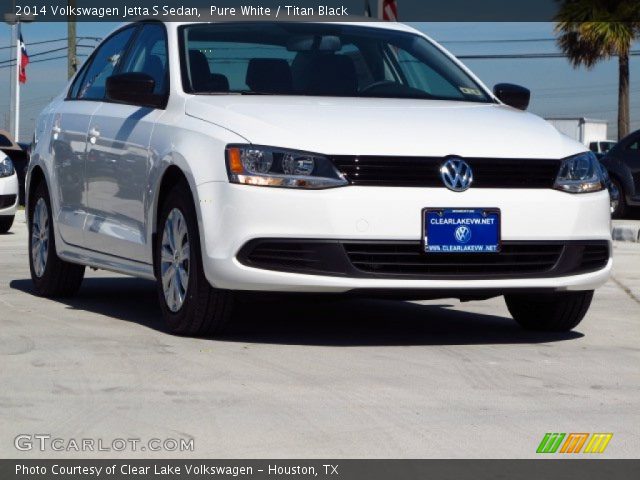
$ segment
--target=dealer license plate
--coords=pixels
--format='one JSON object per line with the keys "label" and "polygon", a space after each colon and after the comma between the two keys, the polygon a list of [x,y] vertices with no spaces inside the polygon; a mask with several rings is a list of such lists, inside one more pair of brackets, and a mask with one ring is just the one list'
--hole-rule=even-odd
{"label": "dealer license plate", "polygon": [[423,252],[428,253],[495,253],[500,251],[500,210],[493,208],[471,208],[467,209],[455,208],[428,208],[423,210]]}

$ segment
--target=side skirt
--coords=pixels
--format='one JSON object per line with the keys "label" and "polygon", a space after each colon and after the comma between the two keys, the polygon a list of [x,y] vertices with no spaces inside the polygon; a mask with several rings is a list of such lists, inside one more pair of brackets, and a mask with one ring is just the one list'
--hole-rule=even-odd
{"label": "side skirt", "polygon": [[57,247],[59,257],[66,261],[83,265],[93,268],[100,269],[151,280],[155,280],[153,265],[122,258],[67,244],[63,244]]}

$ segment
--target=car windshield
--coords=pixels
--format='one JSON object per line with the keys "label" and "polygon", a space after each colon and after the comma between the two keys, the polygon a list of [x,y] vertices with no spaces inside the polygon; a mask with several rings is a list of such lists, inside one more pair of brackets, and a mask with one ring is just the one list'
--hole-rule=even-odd
{"label": "car windshield", "polygon": [[390,29],[351,25],[300,23],[261,23],[197,24],[180,27],[183,86],[188,93],[204,94],[302,95],[321,96],[406,98],[484,102],[492,101],[482,88],[463,70],[433,44],[419,35]]}

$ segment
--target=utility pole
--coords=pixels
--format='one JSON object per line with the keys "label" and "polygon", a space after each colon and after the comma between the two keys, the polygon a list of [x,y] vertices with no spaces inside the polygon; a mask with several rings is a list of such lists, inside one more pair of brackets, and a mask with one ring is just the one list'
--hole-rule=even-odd
{"label": "utility pole", "polygon": [[[11,111],[13,114],[11,125],[11,132],[16,143],[18,141],[19,133],[20,109],[20,86],[19,77],[21,61],[20,28],[20,19],[13,13],[5,14],[4,20],[11,26],[11,38],[12,48],[15,53],[15,63],[11,78]],[[14,59],[12,54],[11,60]]]}
{"label": "utility pole", "polygon": [[19,79],[22,60],[22,51],[20,37],[21,31],[19,18],[14,25],[12,30],[15,30],[16,65],[14,81],[15,83],[14,112],[14,131],[13,135],[15,143],[18,143],[19,139],[20,113],[20,83]]}
{"label": "utility pole", "polygon": [[68,19],[68,78],[70,78],[76,73],[77,69],[76,42],[76,16],[74,12],[76,4],[76,0],[68,0],[68,4],[70,12]]}
{"label": "utility pole", "polygon": [[[20,18],[15,13],[15,0],[14,0],[12,11],[4,15],[4,21],[11,26],[11,46],[15,53],[15,70],[12,71],[11,80],[11,104],[10,109],[13,115],[10,124],[9,132],[13,135],[15,143],[18,141],[19,129],[20,90],[19,75],[21,58],[20,37]],[[13,55],[11,55],[10,60],[13,60]]]}

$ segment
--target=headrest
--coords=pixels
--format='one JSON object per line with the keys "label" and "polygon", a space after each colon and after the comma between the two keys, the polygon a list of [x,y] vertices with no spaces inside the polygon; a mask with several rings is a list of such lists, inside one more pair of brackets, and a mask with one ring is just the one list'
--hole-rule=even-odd
{"label": "headrest", "polygon": [[191,79],[192,87],[197,91],[208,91],[211,80],[211,74],[207,58],[203,53],[197,50],[189,50],[189,59]]}

